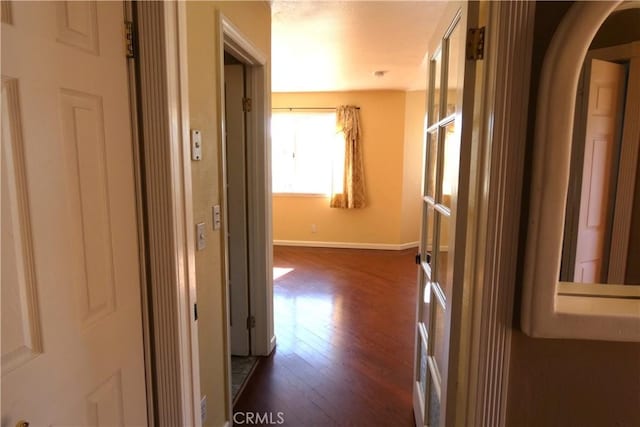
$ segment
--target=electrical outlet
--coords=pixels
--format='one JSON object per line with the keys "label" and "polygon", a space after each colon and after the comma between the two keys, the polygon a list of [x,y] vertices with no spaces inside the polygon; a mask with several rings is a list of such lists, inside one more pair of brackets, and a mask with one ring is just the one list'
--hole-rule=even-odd
{"label": "electrical outlet", "polygon": [[202,423],[204,423],[207,417],[207,397],[206,395],[202,397],[201,402],[201,419]]}
{"label": "electrical outlet", "polygon": [[311,224],[311,233],[315,233],[317,232],[317,228],[316,224]]}

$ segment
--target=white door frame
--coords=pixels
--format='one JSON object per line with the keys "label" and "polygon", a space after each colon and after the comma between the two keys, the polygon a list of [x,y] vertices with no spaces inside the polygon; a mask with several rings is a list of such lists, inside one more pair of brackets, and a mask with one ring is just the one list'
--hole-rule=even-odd
{"label": "white door frame", "polygon": [[[223,212],[227,211],[226,181],[228,168],[225,143],[224,55],[225,49],[245,64],[246,96],[252,99],[252,111],[248,113],[246,118],[247,194],[248,247],[250,315],[257,319],[251,335],[251,355],[267,356],[274,350],[276,341],[274,332],[273,311],[273,277],[271,207],[271,146],[268,117],[270,116],[271,102],[267,55],[256,47],[224,14],[218,12],[217,17],[219,33],[217,50],[218,70],[218,118],[218,137],[221,147],[221,168]],[[229,328],[229,252],[227,236],[228,228],[227,220],[223,220],[224,244],[225,293],[224,298],[226,309],[224,330],[227,338],[225,353],[227,383],[228,411],[232,414],[230,333]]]}
{"label": "white door frame", "polygon": [[[267,62],[267,55],[258,49],[226,16],[218,12],[219,31],[218,62],[219,79],[218,94],[219,133],[219,140],[224,142],[224,53],[225,49],[246,64],[247,96],[252,99],[252,111],[246,118],[247,170],[247,190],[249,237],[249,278],[251,314],[256,317],[256,326],[251,339],[252,354],[264,356],[270,355],[275,347],[275,338],[273,324],[272,235],[271,214],[271,143],[268,118],[271,110],[270,85]],[[222,163],[223,185],[226,185],[226,154],[223,149]],[[225,245],[225,259],[227,250]]]}
{"label": "white door frame", "polygon": [[138,116],[137,127],[141,149],[138,157],[141,185],[137,200],[143,210],[146,280],[143,295],[147,295],[149,323],[145,323],[145,336],[153,337],[149,346],[146,363],[153,366],[150,377],[154,425],[178,425],[201,426],[198,345],[198,332],[193,309],[196,299],[195,254],[195,236],[192,201],[187,71],[186,26],[186,4],[182,2],[136,2],[134,14],[138,38],[135,66],[139,77],[136,88]]}
{"label": "white door frame", "polygon": [[534,2],[480,2],[479,24],[486,27],[485,59],[476,65],[477,92],[475,97],[474,120],[480,123],[479,129],[474,131],[471,157],[465,268],[465,288],[470,290],[463,308],[460,354],[458,365],[460,382],[457,389],[457,411],[455,424],[459,426],[474,425],[504,426],[505,425],[516,272],[520,216],[524,156],[526,145],[527,119],[535,7]]}
{"label": "white door frame", "polygon": [[[144,192],[142,172],[141,143],[141,136],[139,130],[139,117],[138,110],[140,101],[138,98],[137,65],[134,58],[130,58],[127,62],[129,91],[129,97],[131,121],[131,131],[133,150],[134,170],[138,240],[138,253],[140,265],[140,275],[142,322],[145,375],[147,410],[147,420],[149,425],[155,425],[155,420],[153,384],[152,347],[151,337],[152,331],[150,315],[150,293],[148,287],[147,266],[147,248],[145,234],[145,214],[143,196]],[[132,0],[124,0],[124,19],[135,26]]]}

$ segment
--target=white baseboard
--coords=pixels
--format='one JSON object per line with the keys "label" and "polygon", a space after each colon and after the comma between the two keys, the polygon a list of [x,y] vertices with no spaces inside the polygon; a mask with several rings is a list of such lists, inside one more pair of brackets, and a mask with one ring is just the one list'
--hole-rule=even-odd
{"label": "white baseboard", "polygon": [[403,250],[413,248],[417,248],[419,244],[418,241],[399,244],[369,243],[341,242],[302,241],[296,240],[274,240],[273,243],[276,246],[290,246],[309,247],[332,248],[366,249],[387,250]]}
{"label": "white baseboard", "polygon": [[267,355],[271,355],[271,353],[275,350],[276,346],[276,335],[273,335],[270,340],[269,350],[269,354]]}

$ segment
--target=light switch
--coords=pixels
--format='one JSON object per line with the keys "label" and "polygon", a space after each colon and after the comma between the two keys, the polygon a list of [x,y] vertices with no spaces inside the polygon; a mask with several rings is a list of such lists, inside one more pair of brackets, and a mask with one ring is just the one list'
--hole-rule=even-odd
{"label": "light switch", "polygon": [[213,207],[213,226],[214,230],[216,230],[220,229],[221,225],[221,216],[220,205],[216,205],[214,206]]}
{"label": "light switch", "polygon": [[205,249],[206,245],[205,227],[205,223],[203,222],[201,223],[196,224],[196,234],[197,250],[200,251]]}
{"label": "light switch", "polygon": [[191,131],[192,149],[192,160],[197,161],[202,160],[202,138],[201,131],[195,129]]}
{"label": "light switch", "polygon": [[201,419],[202,423],[204,423],[207,417],[207,397],[206,395],[202,397],[201,402]]}

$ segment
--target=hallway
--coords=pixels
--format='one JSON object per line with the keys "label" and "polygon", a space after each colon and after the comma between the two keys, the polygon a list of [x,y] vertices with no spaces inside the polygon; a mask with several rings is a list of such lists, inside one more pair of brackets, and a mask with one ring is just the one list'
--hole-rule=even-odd
{"label": "hallway", "polygon": [[348,425],[353,426],[412,426],[412,373],[416,284],[415,249],[400,251],[274,247],[274,308],[277,348],[272,356],[261,361],[234,409],[235,413],[244,412],[272,413],[273,422],[279,421],[278,412],[282,413],[283,425],[302,426]]}

